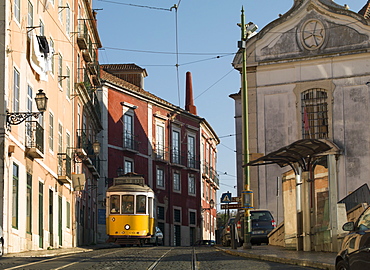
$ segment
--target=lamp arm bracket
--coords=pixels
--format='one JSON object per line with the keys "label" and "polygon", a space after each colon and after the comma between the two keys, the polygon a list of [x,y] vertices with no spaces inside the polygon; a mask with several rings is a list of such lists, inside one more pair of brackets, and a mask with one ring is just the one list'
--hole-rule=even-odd
{"label": "lamp arm bracket", "polygon": [[42,112],[15,112],[11,113],[7,112],[7,123],[11,125],[17,125],[21,123],[27,119],[27,118],[32,117],[38,118],[39,116]]}

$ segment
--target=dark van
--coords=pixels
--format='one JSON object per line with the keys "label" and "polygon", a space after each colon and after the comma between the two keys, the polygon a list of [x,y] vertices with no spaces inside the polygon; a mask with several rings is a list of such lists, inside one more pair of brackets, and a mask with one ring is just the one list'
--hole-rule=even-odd
{"label": "dark van", "polygon": [[[252,223],[251,233],[250,240],[252,245],[259,245],[262,243],[268,244],[268,235],[272,230],[276,228],[276,223],[270,211],[262,209],[258,209],[254,210],[250,210],[250,215]],[[237,228],[239,241],[239,244],[242,245],[244,237],[244,210],[239,211],[235,219],[235,223],[237,224]]]}

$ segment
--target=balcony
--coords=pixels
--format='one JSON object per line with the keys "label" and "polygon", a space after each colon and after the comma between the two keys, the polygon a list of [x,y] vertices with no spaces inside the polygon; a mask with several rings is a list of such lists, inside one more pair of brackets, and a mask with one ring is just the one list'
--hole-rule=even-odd
{"label": "balcony", "polygon": [[92,60],[87,66],[89,71],[91,75],[99,75],[99,64],[97,60],[97,56],[95,51],[92,51]]}
{"label": "balcony", "polygon": [[211,167],[210,170],[210,178],[215,186],[219,187],[219,176],[215,170]]}
{"label": "balcony", "polygon": [[26,121],[25,125],[26,131],[25,141],[26,155],[33,159],[38,158],[43,158],[44,156],[44,130],[42,126],[36,121]]}
{"label": "balcony", "polygon": [[172,149],[171,154],[171,165],[176,166],[182,167],[186,167],[186,158],[184,153],[182,153],[176,149]]}
{"label": "balcony", "polygon": [[169,158],[170,154],[167,147],[161,146],[155,146],[153,153],[154,153],[154,158],[155,160],[163,162],[168,163],[170,159]]}
{"label": "balcony", "polygon": [[199,170],[200,168],[200,161],[195,158],[194,156],[189,153],[188,152],[187,161],[187,167],[190,169]]}
{"label": "balcony", "polygon": [[71,182],[71,157],[69,156],[65,153],[58,153],[58,180],[64,184],[70,184]]}
{"label": "balcony", "polygon": [[208,178],[210,174],[210,167],[208,162],[204,161],[203,164],[203,168],[202,177],[204,178]]}
{"label": "balcony", "polygon": [[83,50],[82,51],[82,55],[85,61],[88,62],[88,63],[93,61],[93,56],[94,58],[93,51],[93,47],[92,42],[89,36],[86,38],[88,38],[87,43],[88,41],[87,46],[87,48]]}
{"label": "balcony", "polygon": [[125,132],[124,137],[123,145],[124,151],[128,151],[136,153],[140,152],[139,151],[139,141],[136,140],[136,136],[127,132]]}
{"label": "balcony", "polygon": [[85,130],[81,129],[77,129],[77,142],[76,153],[82,161],[89,169],[93,174],[97,176],[99,175],[100,167],[100,161],[99,157],[95,154],[93,148],[93,144],[89,138],[88,137]]}
{"label": "balcony", "polygon": [[83,50],[87,49],[88,45],[88,29],[85,20],[81,19],[79,19],[78,24],[78,30],[77,43],[80,49]]}

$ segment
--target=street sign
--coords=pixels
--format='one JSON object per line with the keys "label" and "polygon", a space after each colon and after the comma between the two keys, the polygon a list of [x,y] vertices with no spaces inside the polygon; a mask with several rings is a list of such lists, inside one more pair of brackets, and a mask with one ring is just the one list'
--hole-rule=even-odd
{"label": "street sign", "polygon": [[221,197],[221,203],[230,203],[231,201],[231,193],[229,192],[225,193],[223,193]]}
{"label": "street sign", "polygon": [[239,203],[235,204],[221,204],[221,209],[242,209],[242,205]]}
{"label": "street sign", "polygon": [[232,197],[231,200],[232,202],[236,202],[241,203],[241,197]]}

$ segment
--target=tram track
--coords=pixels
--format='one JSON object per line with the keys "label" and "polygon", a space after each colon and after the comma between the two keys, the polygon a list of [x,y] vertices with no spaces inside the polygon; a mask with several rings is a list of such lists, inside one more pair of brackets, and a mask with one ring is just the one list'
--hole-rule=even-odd
{"label": "tram track", "polygon": [[[146,269],[149,270],[155,270],[162,266],[166,264],[170,264],[171,262],[170,256],[176,257],[180,255],[178,254],[179,250],[180,249],[174,249],[176,248],[172,247],[163,254],[154,262]],[[181,256],[183,256],[182,262],[188,262],[184,267],[189,270],[189,264],[191,270],[197,270],[197,265],[195,248],[188,249],[187,247],[186,249],[181,249]],[[189,250],[191,251],[187,253],[185,258],[183,250]],[[178,269],[180,269],[180,267],[178,264]]]}

